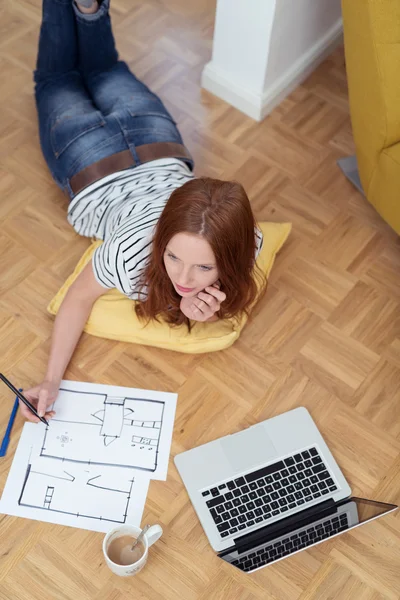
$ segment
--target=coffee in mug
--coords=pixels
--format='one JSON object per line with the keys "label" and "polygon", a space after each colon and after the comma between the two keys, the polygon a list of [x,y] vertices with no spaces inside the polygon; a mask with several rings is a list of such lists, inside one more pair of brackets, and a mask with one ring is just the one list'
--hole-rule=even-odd
{"label": "coffee in mug", "polygon": [[145,549],[141,540],[132,550],[132,545],[136,542],[136,537],[127,535],[123,535],[114,539],[113,539],[108,547],[107,553],[111,561],[119,565],[130,565],[135,563],[141,559],[145,552]]}
{"label": "coffee in mug", "polygon": [[135,575],[144,567],[147,561],[149,549],[161,536],[163,532],[159,525],[153,525],[147,530],[139,543],[138,543],[132,551],[132,546],[141,532],[140,528],[130,525],[119,525],[109,532],[105,537],[103,541],[103,551],[106,563],[113,573],[123,577]]}

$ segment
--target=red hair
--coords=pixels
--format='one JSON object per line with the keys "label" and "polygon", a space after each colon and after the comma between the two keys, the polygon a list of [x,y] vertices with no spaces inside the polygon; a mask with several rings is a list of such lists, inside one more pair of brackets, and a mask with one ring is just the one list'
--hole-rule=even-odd
{"label": "red hair", "polygon": [[135,309],[138,317],[150,320],[161,316],[169,323],[175,325],[186,323],[190,330],[190,322],[180,310],[181,297],[176,292],[165,269],[164,254],[167,245],[176,234],[183,232],[200,235],[209,243],[214,254],[219,276],[220,288],[226,295],[226,299],[221,305],[218,315],[221,319],[235,317],[248,313],[257,296],[257,288],[256,277],[265,288],[265,279],[255,265],[256,244],[255,237],[255,229],[256,225],[248,197],[241,184],[202,177],[190,180],[172,193],[157,224],[152,246],[152,252],[144,271],[141,290],[148,295],[143,302],[136,303]]}

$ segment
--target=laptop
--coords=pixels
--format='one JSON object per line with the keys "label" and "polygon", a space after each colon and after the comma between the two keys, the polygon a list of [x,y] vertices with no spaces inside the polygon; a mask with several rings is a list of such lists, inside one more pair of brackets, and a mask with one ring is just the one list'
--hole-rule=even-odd
{"label": "laptop", "polygon": [[351,489],[307,409],[300,407],[257,424],[235,434],[229,435],[177,455],[175,463],[194,507],[210,543],[220,558],[247,573],[252,572],[355,527],[396,510],[399,506],[350,496]]}

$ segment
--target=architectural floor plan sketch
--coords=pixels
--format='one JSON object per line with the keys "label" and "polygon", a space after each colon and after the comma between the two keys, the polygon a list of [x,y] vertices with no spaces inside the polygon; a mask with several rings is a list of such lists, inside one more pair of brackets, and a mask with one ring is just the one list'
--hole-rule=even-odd
{"label": "architectural floor plan sketch", "polygon": [[161,430],[165,405],[163,401],[98,394],[87,392],[60,389],[59,396],[51,408],[57,413],[45,432],[41,454],[43,456],[91,464],[104,464],[131,467],[152,471],[157,469]]}
{"label": "architectural floor plan sketch", "polygon": [[140,524],[149,485],[149,476],[142,472],[120,467],[89,466],[81,463],[68,463],[40,456],[37,443],[37,434],[42,424],[27,423],[24,427],[0,503],[0,512],[7,514],[86,529],[105,532],[120,523]]}
{"label": "architectural floor plan sketch", "polygon": [[53,405],[56,415],[48,425],[25,423],[0,503],[0,512],[8,514],[99,531],[108,531],[117,523],[140,524],[150,478],[166,479],[177,396],[175,394],[74,382],[63,381],[57,399]]}
{"label": "architectural floor plan sketch", "polygon": [[89,465],[112,465],[148,471],[154,479],[166,479],[177,397],[176,394],[110,386],[63,381],[57,398],[51,408],[57,413],[42,433],[41,456],[65,461],[85,463]]}
{"label": "architectural floor plan sketch", "polygon": [[28,464],[24,483],[17,504],[23,506],[68,514],[78,517],[84,517],[98,519],[118,523],[125,523],[135,480],[134,471],[126,469],[114,469],[84,468],[80,465],[75,466],[68,470],[58,462],[58,469],[52,469],[41,458]]}

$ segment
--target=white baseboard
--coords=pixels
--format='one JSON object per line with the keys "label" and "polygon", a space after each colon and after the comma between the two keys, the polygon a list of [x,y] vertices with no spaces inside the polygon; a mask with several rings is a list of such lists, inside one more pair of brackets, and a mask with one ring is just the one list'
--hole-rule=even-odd
{"label": "white baseboard", "polygon": [[211,61],[203,68],[201,84],[204,88],[254,119],[260,121],[268,114],[301,83],[305,80],[308,76],[335,48],[342,39],[342,19],[339,19],[320,40],[319,40],[306,52],[272,85],[259,94],[245,88],[224,73]]}

